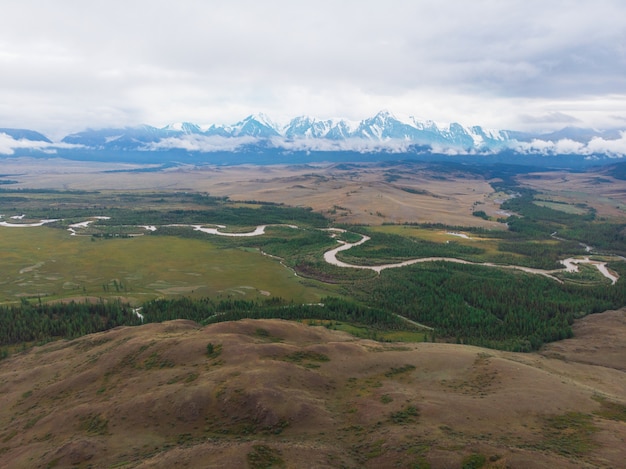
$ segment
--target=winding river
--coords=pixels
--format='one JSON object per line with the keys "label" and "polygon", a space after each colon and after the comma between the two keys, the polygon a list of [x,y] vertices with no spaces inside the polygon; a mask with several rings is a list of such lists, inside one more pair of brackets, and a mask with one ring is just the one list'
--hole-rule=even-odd
{"label": "winding river", "polygon": [[605,262],[595,261],[591,260],[587,257],[582,259],[570,258],[560,261],[564,265],[564,269],[546,270],[513,265],[504,265],[487,262],[479,263],[456,258],[440,257],[429,257],[412,259],[397,263],[378,265],[361,265],[351,264],[338,260],[336,256],[340,252],[365,243],[372,238],[362,234],[362,239],[355,243],[349,243],[338,240],[341,245],[324,253],[324,260],[328,263],[339,267],[372,270],[378,273],[385,269],[402,267],[425,262],[432,262],[441,261],[462,264],[475,265],[518,270],[533,274],[540,275],[550,278],[560,283],[564,283],[553,274],[560,272],[578,272],[578,264],[593,264],[603,276],[611,280],[612,284],[616,283],[619,277],[615,274],[609,271]]}
{"label": "winding river", "polygon": [[[442,257],[430,257],[411,259],[397,263],[377,265],[359,265],[346,263],[336,258],[338,253],[366,243],[372,238],[362,234],[362,238],[358,242],[350,243],[338,240],[339,246],[325,252],[323,256],[325,262],[338,267],[370,270],[380,273],[382,270],[407,266],[419,263],[440,261],[470,265],[475,265],[518,270],[533,274],[545,276],[559,283],[564,283],[553,274],[561,272],[579,272],[578,264],[590,264],[597,268],[600,273],[614,284],[618,281],[619,277],[608,269],[606,262],[592,260],[588,257],[582,258],[570,258],[559,261],[564,265],[564,269],[546,270],[513,265],[496,264],[489,262],[478,263],[456,258]],[[202,225],[183,225],[177,224],[168,226],[190,227],[197,231],[213,235],[233,237],[250,237],[263,235],[268,226],[285,226],[295,229],[299,228],[294,225],[259,225],[253,231],[240,233],[219,231],[227,226],[214,224],[215,228],[207,228]],[[12,223],[4,221],[0,222],[1,227],[39,227],[58,220],[41,220],[36,223]],[[68,229],[72,235],[76,235],[76,229],[85,228],[96,219],[109,217],[92,217],[88,221],[72,224]],[[157,231],[157,226],[140,226],[147,231]],[[345,230],[334,228],[324,230],[337,233],[345,232]],[[458,236],[462,236],[457,233],[449,233]],[[14,218],[21,220],[22,216]],[[331,236],[336,237],[336,233]]]}

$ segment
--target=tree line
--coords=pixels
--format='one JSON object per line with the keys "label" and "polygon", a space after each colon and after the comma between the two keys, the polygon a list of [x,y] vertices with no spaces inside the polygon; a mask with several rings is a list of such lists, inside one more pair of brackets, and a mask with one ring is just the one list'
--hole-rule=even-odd
{"label": "tree line", "polygon": [[412,327],[393,314],[378,308],[371,308],[358,303],[332,297],[324,298],[321,303],[308,305],[296,304],[274,297],[260,301],[225,298],[219,299],[178,297],[150,300],[137,309],[119,300],[83,302],[32,303],[23,299],[19,305],[0,305],[0,358],[8,357],[8,347],[28,343],[43,343],[58,339],[70,339],[120,326],[134,326],[150,322],[160,322],[177,319],[187,319],[203,324],[251,318],[278,318],[290,320],[308,319],[331,320],[341,320],[383,329],[406,329]]}

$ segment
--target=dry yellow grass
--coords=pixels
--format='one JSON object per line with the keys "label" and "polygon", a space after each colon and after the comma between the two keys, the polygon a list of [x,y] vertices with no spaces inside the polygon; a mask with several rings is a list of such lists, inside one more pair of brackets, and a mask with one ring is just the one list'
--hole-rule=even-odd
{"label": "dry yellow grass", "polygon": [[164,190],[190,190],[207,192],[215,196],[227,196],[234,200],[257,200],[310,207],[341,223],[375,224],[390,223],[442,223],[450,225],[479,226],[502,229],[502,225],[472,216],[473,210],[484,210],[491,216],[498,216],[499,201],[493,197],[493,190],[485,178],[461,173],[446,173],[444,180],[440,174],[427,169],[426,165],[385,165],[367,164],[351,165],[281,166],[183,167],[158,172],[140,173],[106,173],[107,166],[86,163],[82,172],[78,166],[72,166],[66,171],[56,163],[35,167],[25,163],[18,187],[87,190],[157,191]]}
{"label": "dry yellow grass", "polygon": [[[409,467],[427,462],[433,467],[458,467],[474,453],[485,457],[488,467],[534,468],[553,467],[619,467],[626,456],[624,423],[599,415],[606,400],[625,406],[626,379],[620,359],[590,360],[589,355],[598,345],[611,346],[623,357],[626,332],[625,311],[589,316],[580,327],[581,337],[552,346],[542,354],[515,354],[451,344],[385,344],[355,339],[345,333],[278,320],[247,320],[202,327],[187,321],[121,328],[71,341],[47,344],[0,362],[0,461],[1,467],[252,467],[265,457],[289,467]],[[554,418],[591,421],[585,447],[576,440],[576,426],[562,429],[558,440],[549,419]],[[567,446],[581,444],[581,451],[566,455],[555,441]],[[214,344],[214,354],[207,356],[207,343]]]}

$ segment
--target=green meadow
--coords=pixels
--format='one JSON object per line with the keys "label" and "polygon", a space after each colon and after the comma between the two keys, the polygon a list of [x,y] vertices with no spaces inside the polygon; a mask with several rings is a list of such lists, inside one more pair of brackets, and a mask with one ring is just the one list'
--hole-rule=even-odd
{"label": "green meadow", "polygon": [[219,246],[211,242],[212,236],[207,234],[205,239],[191,239],[172,236],[142,236],[126,238],[93,238],[89,236],[70,236],[68,231],[45,227],[15,228],[0,227],[0,248],[2,263],[0,274],[0,302],[13,302],[25,298],[39,298],[49,300],[71,297],[121,297],[138,304],[153,298],[172,295],[183,295],[195,297],[212,296],[226,296],[252,299],[273,296],[304,303],[317,301],[332,292],[332,286],[323,286],[309,280],[304,281],[277,260],[261,254],[258,250]]}
{"label": "green meadow", "polygon": [[589,211],[587,208],[572,204],[560,202],[538,200],[534,201],[535,205],[548,208],[570,214],[579,215],[586,215]]}

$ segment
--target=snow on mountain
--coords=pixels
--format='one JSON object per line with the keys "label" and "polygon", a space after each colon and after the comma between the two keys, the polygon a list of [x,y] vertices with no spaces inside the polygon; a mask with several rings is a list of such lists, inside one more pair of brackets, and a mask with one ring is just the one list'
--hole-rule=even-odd
{"label": "snow on mountain", "polygon": [[212,125],[202,134],[209,136],[232,137],[242,137],[247,136],[261,138],[269,138],[279,136],[278,126],[274,123],[265,114],[258,114],[248,116],[242,120],[232,125]]}
{"label": "snow on mountain", "polygon": [[354,133],[352,137],[364,138],[381,141],[390,140],[407,140],[411,141],[419,139],[419,133],[417,128],[407,123],[403,122],[398,119],[388,111],[381,111],[373,117],[362,121]]}
{"label": "snow on mountain", "polygon": [[282,134],[288,138],[326,138],[333,125],[332,121],[328,120],[326,121],[322,121],[306,116],[302,116],[292,119],[288,125],[284,127]]}
{"label": "snow on mountain", "polygon": [[251,115],[236,124],[232,128],[233,130],[231,136],[236,137],[248,136],[260,138],[267,138],[280,136],[275,124],[263,114],[259,114],[257,115]]}
{"label": "snow on mountain", "polygon": [[197,134],[202,133],[201,127],[193,123],[185,122],[176,123],[170,124],[160,129],[166,132],[178,133],[189,134]]}
{"label": "snow on mountain", "polygon": [[353,130],[349,123],[343,120],[339,120],[341,121],[333,122],[331,127],[324,137],[327,139],[337,141],[341,140],[345,140],[351,137]]}
{"label": "snow on mountain", "polygon": [[176,149],[198,152],[229,151],[264,149],[280,149],[290,151],[353,151],[370,153],[378,151],[407,151],[411,148],[429,148],[434,152],[458,154],[493,153],[508,149],[515,151],[544,154],[575,153],[585,155],[597,154],[626,155],[626,132],[618,129],[602,131],[570,127],[546,134],[535,134],[505,130],[484,129],[480,126],[468,126],[457,123],[439,124],[431,120],[421,120],[414,117],[399,118],[388,111],[381,111],[374,116],[358,122],[336,119],[321,120],[310,116],[295,117],[285,125],[279,125],[264,114],[250,115],[231,125],[215,124],[201,127],[191,122],[178,122],[159,128],[147,125],[134,127],[91,129],[69,135],[56,144],[37,132],[20,129],[0,129],[0,136],[4,135],[6,152],[14,148],[28,148],[27,141],[41,142],[29,146],[37,149],[44,144],[66,148],[78,145],[85,149],[119,151],[150,151]]}

